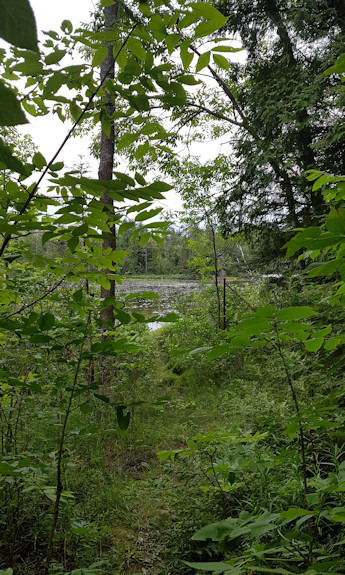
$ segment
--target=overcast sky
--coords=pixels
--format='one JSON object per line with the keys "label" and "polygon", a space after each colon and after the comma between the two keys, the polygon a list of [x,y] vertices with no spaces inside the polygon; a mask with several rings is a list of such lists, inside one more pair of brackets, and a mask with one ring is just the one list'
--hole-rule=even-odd
{"label": "overcast sky", "polygon": [[[76,29],[80,23],[90,21],[90,14],[94,9],[94,2],[90,0],[29,0],[35,14],[39,39],[44,41],[45,37],[41,31],[54,30],[59,31],[62,21],[66,19],[70,20]],[[37,118],[29,117],[30,125],[24,127],[24,131],[32,135],[34,141],[48,162],[53,156],[65,137],[70,127],[69,122],[61,123],[57,115],[50,115]],[[65,167],[72,167],[77,161],[80,153],[91,166],[90,177],[97,177],[98,162],[91,156],[88,148],[90,141],[86,138],[72,138],[66,145],[58,159],[65,161]],[[163,204],[170,210],[177,210],[182,208],[180,197],[173,190],[165,194],[167,201]]]}
{"label": "overcast sky", "polygon": [[[74,28],[78,27],[81,22],[87,22],[90,18],[90,13],[93,9],[93,2],[89,0],[30,0],[31,5],[35,15],[39,39],[43,42],[46,38],[41,31],[55,30],[59,32],[61,23],[65,19],[71,20]],[[30,125],[26,129],[33,137],[35,143],[46,158],[48,162],[54,154],[65,137],[70,127],[70,122],[62,123],[56,115],[49,114],[48,116],[34,118],[29,116]],[[89,155],[88,148],[89,142],[79,139],[71,139],[64,149],[59,159],[64,161],[66,166],[70,167],[74,162],[78,160],[78,154]],[[93,169],[96,169],[96,163],[89,160],[93,165]]]}
{"label": "overcast sky", "polygon": [[[59,31],[63,19],[70,19],[75,29],[80,23],[89,21],[91,13],[94,9],[94,3],[90,0],[30,0],[36,19],[39,38],[44,41],[45,37],[41,31],[54,30]],[[50,115],[37,118],[33,118],[29,116],[30,126],[23,127],[25,131],[31,134],[40,151],[49,161],[53,156],[65,137],[70,127],[69,122],[61,123],[57,115]],[[65,161],[65,166],[69,168],[78,160],[78,155],[82,154],[91,166],[92,171],[89,177],[97,177],[97,163],[90,155],[88,148],[90,142],[85,138],[72,138],[66,145],[58,159]],[[194,154],[209,159],[215,156],[219,148],[214,142],[206,143],[196,145],[193,150]],[[171,191],[166,194],[167,200],[167,207],[172,210],[181,209],[181,203],[178,195]]]}

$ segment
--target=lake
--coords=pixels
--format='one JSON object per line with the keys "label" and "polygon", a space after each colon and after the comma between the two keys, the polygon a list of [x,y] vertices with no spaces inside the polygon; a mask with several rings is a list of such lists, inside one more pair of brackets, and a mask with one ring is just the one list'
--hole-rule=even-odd
{"label": "lake", "polygon": [[[124,279],[122,285],[116,285],[117,294],[127,295],[131,293],[140,292],[154,292],[160,297],[156,299],[137,299],[127,302],[126,306],[129,311],[141,313],[149,317],[153,315],[164,315],[171,312],[176,312],[177,303],[180,298],[188,296],[191,292],[200,290],[200,285],[196,280],[172,279],[147,279],[143,277],[139,279]],[[158,322],[153,322],[148,325],[151,330],[157,329],[165,324]]]}

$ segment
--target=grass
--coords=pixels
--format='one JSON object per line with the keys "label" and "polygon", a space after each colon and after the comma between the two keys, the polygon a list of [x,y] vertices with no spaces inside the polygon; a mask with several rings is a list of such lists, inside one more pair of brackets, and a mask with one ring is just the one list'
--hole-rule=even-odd
{"label": "grass", "polygon": [[[103,562],[102,575],[136,575],[143,572],[152,575],[192,575],[193,571],[184,562],[221,558],[224,552],[211,545],[191,540],[195,531],[206,524],[228,516],[237,517],[241,510],[256,515],[266,510],[275,512],[290,506],[304,507],[301,485],[299,444],[296,435],[286,434],[286,428],[294,419],[293,405],[279,356],[269,347],[265,350],[242,350],[210,362],[205,353],[189,355],[179,351],[215,343],[222,337],[214,327],[214,305],[208,292],[192,296],[200,303],[198,314],[191,311],[188,303],[181,307],[182,320],[151,334],[144,326],[127,326],[133,340],[145,344],[140,354],[109,360],[107,368],[115,373],[114,402],[130,406],[131,422],[127,432],[119,432],[116,419],[116,405],[107,405],[92,398],[90,412],[73,411],[65,450],[64,485],[75,497],[62,505],[56,543],[56,557],[67,573],[74,568],[89,565],[100,558]],[[332,404],[331,383],[323,365],[310,360],[296,346],[286,349],[287,359],[295,378],[294,383],[302,409]],[[51,503],[46,500],[43,504],[36,492],[35,498],[29,494],[24,496],[28,502],[25,525],[27,542],[35,535],[35,548],[27,552],[26,566],[21,563],[19,575],[34,575],[28,566],[35,561],[34,552],[43,554]],[[36,449],[45,439],[47,450],[59,429],[59,418],[51,422],[43,404],[36,422]],[[313,429],[312,436],[306,433],[308,468],[312,474],[312,458],[315,450],[322,454],[331,449],[333,440]],[[268,433],[268,437],[259,442],[221,443],[218,433],[231,434]],[[185,455],[160,461],[156,453],[183,449]],[[208,434],[205,443],[190,440],[199,434]],[[231,317],[242,314],[242,309],[229,309]],[[54,465],[47,480],[54,484]],[[343,441],[342,429],[337,429],[339,441]],[[342,397],[340,383],[335,393]],[[218,486],[230,490],[223,493]]]}

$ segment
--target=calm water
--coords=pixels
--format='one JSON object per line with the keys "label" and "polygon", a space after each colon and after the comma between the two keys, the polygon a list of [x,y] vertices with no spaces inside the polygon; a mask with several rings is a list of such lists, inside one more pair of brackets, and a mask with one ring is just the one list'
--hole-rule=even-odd
{"label": "calm water", "polygon": [[[132,279],[124,280],[122,284],[116,286],[117,293],[125,295],[138,292],[155,292],[159,297],[155,299],[135,299],[126,301],[126,307],[129,311],[141,313],[149,317],[153,315],[164,315],[171,312],[176,312],[176,306],[179,299],[188,295],[193,291],[197,291],[201,288],[197,281],[193,280],[182,280],[146,279],[145,278],[136,280]],[[157,329],[163,325],[159,322],[154,322],[148,325],[152,330]]]}

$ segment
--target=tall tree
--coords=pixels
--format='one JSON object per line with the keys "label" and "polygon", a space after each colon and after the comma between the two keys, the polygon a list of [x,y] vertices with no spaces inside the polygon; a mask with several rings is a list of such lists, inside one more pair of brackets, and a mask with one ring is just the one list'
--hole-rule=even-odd
{"label": "tall tree", "polygon": [[334,103],[340,112],[343,105],[342,97],[336,87],[321,74],[339,52],[343,37],[343,2],[310,2],[292,3],[285,0],[260,0],[253,2],[244,0],[240,2],[218,2],[218,7],[230,17],[225,28],[232,33],[240,35],[241,41],[248,53],[248,62],[243,66],[232,66],[227,81],[238,84],[237,101],[251,129],[244,123],[240,130],[236,146],[237,165],[236,169],[237,175],[231,183],[225,204],[230,207],[240,200],[245,211],[248,223],[258,224],[274,222],[280,226],[286,222],[295,227],[310,225],[325,211],[321,193],[311,191],[311,187],[304,177],[305,171],[318,165],[327,170],[344,170],[345,154],[345,143],[339,129],[344,123],[335,118]]}
{"label": "tall tree", "polygon": [[[105,88],[105,110],[103,111],[109,119],[107,123],[102,125],[100,148],[98,176],[100,180],[112,180],[113,176],[115,143],[115,135],[114,122],[112,118],[115,110],[114,102],[109,92]],[[103,84],[108,80],[114,80],[115,72],[115,59],[113,51],[113,43],[106,40],[104,44],[107,50],[107,54],[101,65],[101,81]],[[119,7],[119,1],[117,0],[114,3],[104,8],[104,27],[107,32],[113,31],[116,25]],[[111,225],[109,233],[103,231],[103,251],[109,249],[116,250],[116,227],[114,221]],[[109,305],[101,311],[101,316],[104,326],[108,324],[112,325],[114,321],[113,306]],[[115,279],[110,279],[110,288],[101,286],[101,297],[104,298],[115,295]],[[109,197],[105,191],[102,197],[102,201],[109,215],[114,214],[114,209],[113,200]],[[109,126],[106,134],[104,125]]]}

